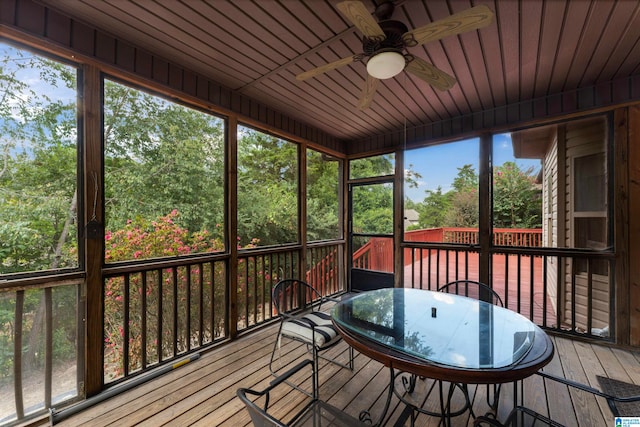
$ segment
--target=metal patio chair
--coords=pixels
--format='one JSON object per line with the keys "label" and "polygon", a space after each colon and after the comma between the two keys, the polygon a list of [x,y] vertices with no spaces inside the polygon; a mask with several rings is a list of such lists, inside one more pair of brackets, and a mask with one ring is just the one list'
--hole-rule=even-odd
{"label": "metal patio chair", "polygon": [[492,288],[485,284],[477,281],[464,279],[450,282],[441,286],[436,290],[439,292],[451,293],[489,302],[500,307],[505,307],[501,297]]}
{"label": "metal patio chair", "polygon": [[[449,282],[439,287],[437,292],[442,292],[465,296],[471,298],[488,302],[496,306],[505,307],[500,295],[487,285],[481,282],[473,280],[463,279]],[[490,391],[491,385],[487,385],[487,404],[495,411],[497,411],[501,384],[493,385],[493,400],[491,400],[491,395]],[[466,384],[457,384],[458,387],[462,389],[466,399],[469,401],[468,388]]]}
{"label": "metal patio chair", "polygon": [[563,425],[552,420],[528,408],[520,406],[516,406],[510,413],[504,422],[500,422],[491,415],[478,416],[474,421],[474,427],[488,426],[501,427],[540,427],[544,426],[551,427],[564,427]]}
{"label": "metal patio chair", "polygon": [[[445,425],[450,424],[451,417],[455,417],[461,415],[469,410],[471,417],[475,417],[467,384],[461,383],[451,383],[445,399],[443,391],[443,385],[441,380],[435,380],[430,390],[437,386],[441,403],[441,407],[448,409],[449,413],[446,420],[441,420]],[[485,301],[489,302],[494,305],[504,307],[501,297],[495,291],[485,284],[472,280],[463,279],[449,282],[437,288],[438,292],[448,293]],[[500,384],[495,385],[487,384],[487,393],[486,397],[488,406],[495,412],[497,411],[501,386]],[[406,392],[413,393],[416,386],[417,376],[412,374],[402,376],[401,379]],[[456,387],[461,391],[465,401],[464,405],[458,408],[451,408],[451,403]],[[438,412],[424,412],[436,417]],[[411,421],[411,425],[414,426],[414,418],[412,414]],[[491,399],[491,388],[493,388],[493,399]]]}
{"label": "metal patio chair", "polygon": [[333,358],[322,356],[323,352],[339,343],[342,339],[334,327],[329,314],[322,311],[323,304],[329,301],[338,301],[327,297],[323,297],[318,291],[306,282],[296,279],[285,279],[278,282],[274,287],[272,293],[272,303],[281,320],[271,356],[269,366],[270,372],[277,377],[279,369],[274,368],[275,355],[279,352],[283,338],[299,342],[305,345],[310,353],[315,367],[314,372],[315,377],[314,384],[319,387],[318,363],[321,358],[342,368],[353,370],[354,353],[352,348],[348,347],[348,361],[344,363]]}
{"label": "metal patio chair", "polygon": [[[614,417],[629,416],[629,414],[620,413],[625,405],[629,405],[632,407],[627,409],[628,412],[632,412],[631,416],[635,416],[638,412],[640,404],[640,395],[637,390],[638,386],[634,384],[627,384],[631,388],[625,391],[623,387],[614,387],[614,390],[609,393],[582,383],[544,372],[538,371],[536,374],[544,378],[597,396],[605,398],[611,412]],[[613,379],[605,378],[617,382],[622,383],[624,382]]]}
{"label": "metal patio chair", "polygon": [[[501,297],[491,288],[485,284],[477,281],[464,279],[449,282],[437,288],[437,292],[449,293],[489,302],[494,305],[504,307]],[[468,409],[472,417],[475,417],[472,406],[467,384],[459,383],[452,383],[447,394],[447,400],[446,407],[450,409],[452,417],[460,415]],[[487,403],[493,411],[497,411],[501,386],[500,384],[492,385],[487,384]],[[465,400],[465,405],[458,409],[452,410],[450,406],[453,395],[456,387],[461,390]],[[410,393],[414,391],[416,383],[416,376],[412,375],[408,377],[402,377],[402,381],[406,391]],[[435,380],[434,386],[437,384],[440,390],[440,399],[443,400],[442,383],[440,380]],[[490,387],[493,387],[493,399],[491,399]]]}
{"label": "metal patio chair", "polygon": [[[627,409],[635,414],[637,410],[637,406],[640,401],[640,394],[627,394],[630,390],[618,390],[618,395],[607,393],[591,386],[544,372],[540,371],[535,374],[548,380],[597,396],[605,398],[613,417],[622,417],[621,410],[622,405],[632,405],[632,407]],[[514,427],[527,427],[531,426],[536,427],[540,426],[563,427],[563,424],[553,420],[528,408],[521,406],[517,406],[512,411],[504,422],[499,422],[492,413],[477,417],[474,422],[474,426],[478,427],[483,426]],[[634,390],[638,388],[637,386],[630,384]]]}
{"label": "metal patio chair", "polygon": [[[330,426],[362,426],[370,426],[349,415],[337,408],[323,401],[318,399],[316,383],[316,366],[312,360],[306,359],[272,381],[269,386],[262,390],[258,391],[246,388],[237,389],[237,395],[246,406],[255,427],[288,426],[311,426],[315,427]],[[305,392],[300,384],[294,388],[310,397],[301,409],[287,421],[276,418],[274,408],[279,403],[274,403],[280,398],[290,402],[298,397],[288,392],[282,392],[275,390],[285,383],[289,384],[295,374],[302,376],[304,371],[307,366],[311,367],[311,392]],[[308,379],[308,376],[303,378]]]}

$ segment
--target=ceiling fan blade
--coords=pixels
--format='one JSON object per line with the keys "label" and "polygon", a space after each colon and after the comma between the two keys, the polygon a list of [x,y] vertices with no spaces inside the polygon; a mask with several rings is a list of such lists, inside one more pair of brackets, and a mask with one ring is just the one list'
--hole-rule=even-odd
{"label": "ceiling fan blade", "polygon": [[386,38],[385,34],[377,22],[367,10],[364,4],[359,1],[345,1],[337,4],[336,6],[342,13],[348,19],[357,27],[364,36],[369,37],[379,37]]}
{"label": "ceiling fan blade", "polygon": [[420,45],[430,41],[438,40],[447,36],[454,35],[488,26],[493,20],[494,13],[485,5],[480,5],[452,15],[448,17],[409,31],[403,35],[403,39],[411,46],[411,41],[414,40]]}
{"label": "ceiling fan blade", "polygon": [[444,91],[452,88],[456,84],[456,79],[433,65],[420,58],[415,58],[407,64],[405,70],[425,81],[436,88]]}
{"label": "ceiling fan blade", "polygon": [[314,77],[326,72],[354,62],[356,56],[351,56],[329,63],[308,71],[302,73],[297,75],[296,78],[297,80],[302,81],[312,77]]}
{"label": "ceiling fan blade", "polygon": [[370,105],[372,101],[376,91],[378,84],[379,80],[377,78],[367,75],[367,79],[364,86],[362,95],[358,105],[358,108],[361,110],[367,109]]}

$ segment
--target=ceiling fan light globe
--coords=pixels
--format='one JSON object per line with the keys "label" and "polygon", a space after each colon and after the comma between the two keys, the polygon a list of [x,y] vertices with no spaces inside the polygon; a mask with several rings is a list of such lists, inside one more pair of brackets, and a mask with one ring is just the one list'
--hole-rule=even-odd
{"label": "ceiling fan light globe", "polygon": [[375,55],[370,58],[367,63],[367,70],[368,74],[377,79],[389,79],[399,74],[405,68],[405,58],[400,52],[387,51],[389,52],[382,52]]}

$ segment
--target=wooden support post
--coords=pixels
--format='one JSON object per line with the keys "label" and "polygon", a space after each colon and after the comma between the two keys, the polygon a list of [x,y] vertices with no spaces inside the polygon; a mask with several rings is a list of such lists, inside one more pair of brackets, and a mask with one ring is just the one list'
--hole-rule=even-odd
{"label": "wooden support post", "polygon": [[237,219],[238,197],[237,190],[238,186],[237,161],[237,140],[238,122],[236,116],[232,116],[227,121],[226,131],[227,133],[227,150],[226,154],[227,164],[227,192],[226,196],[227,200],[227,209],[226,218],[228,239],[227,244],[230,254],[227,275],[227,283],[229,287],[226,293],[226,297],[227,317],[226,321],[228,333],[231,339],[235,338],[237,334],[238,312],[237,299],[238,277],[238,260]]}
{"label": "wooden support post", "polygon": [[491,265],[492,254],[490,251],[493,245],[492,238],[492,213],[491,209],[492,205],[491,200],[492,174],[492,138],[491,134],[483,134],[480,138],[479,161],[479,230],[479,281],[492,286]]}
{"label": "wooden support post", "polygon": [[84,120],[82,146],[84,172],[82,178],[84,198],[81,202],[84,226],[81,235],[84,248],[86,279],[83,296],[86,301],[85,344],[86,359],[84,388],[87,396],[95,395],[102,390],[104,382],[103,368],[104,364],[103,340],[103,296],[102,268],[104,259],[104,194],[102,166],[103,151],[101,113],[102,109],[101,94],[101,73],[97,67],[86,64],[83,68],[81,107]]}

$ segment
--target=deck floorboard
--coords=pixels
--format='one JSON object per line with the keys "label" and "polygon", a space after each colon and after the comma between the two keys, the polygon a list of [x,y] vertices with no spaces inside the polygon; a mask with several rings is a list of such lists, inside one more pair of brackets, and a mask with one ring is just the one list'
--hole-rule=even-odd
{"label": "deck floorboard", "polygon": [[[270,325],[205,353],[198,359],[61,421],[55,425],[64,427],[117,425],[121,427],[134,426],[251,426],[247,411],[235,394],[238,387],[263,388],[272,378],[267,368],[276,333],[276,325]],[[554,358],[545,371],[598,387],[596,375],[603,375],[640,385],[640,352],[630,351],[553,336],[556,352]],[[380,363],[356,353],[354,372],[321,362],[320,375],[320,398],[356,417],[361,410],[370,410],[373,419],[377,418],[385,402],[389,373]],[[524,404],[569,426],[612,425],[613,417],[609,411],[606,402],[557,384],[545,383],[541,377],[535,376],[524,381]],[[487,387],[470,385],[469,389],[476,415],[483,414],[489,409],[486,400]],[[435,393],[425,397],[433,380],[418,380],[416,393],[432,411],[440,407]],[[404,406],[394,395],[386,425],[393,426],[409,425],[409,421],[403,421]],[[281,416],[294,411],[301,401],[285,394],[274,395],[274,402]],[[498,418],[504,418],[513,404],[513,384],[505,384],[502,388]],[[292,361],[305,356],[305,350],[293,344],[284,342],[280,353],[285,360]],[[438,426],[438,418],[421,415],[416,421],[416,426]],[[453,419],[453,426],[470,426],[474,421],[467,414]],[[346,358],[347,346],[343,342],[331,350],[334,356]],[[311,380],[300,378],[307,383]]]}

